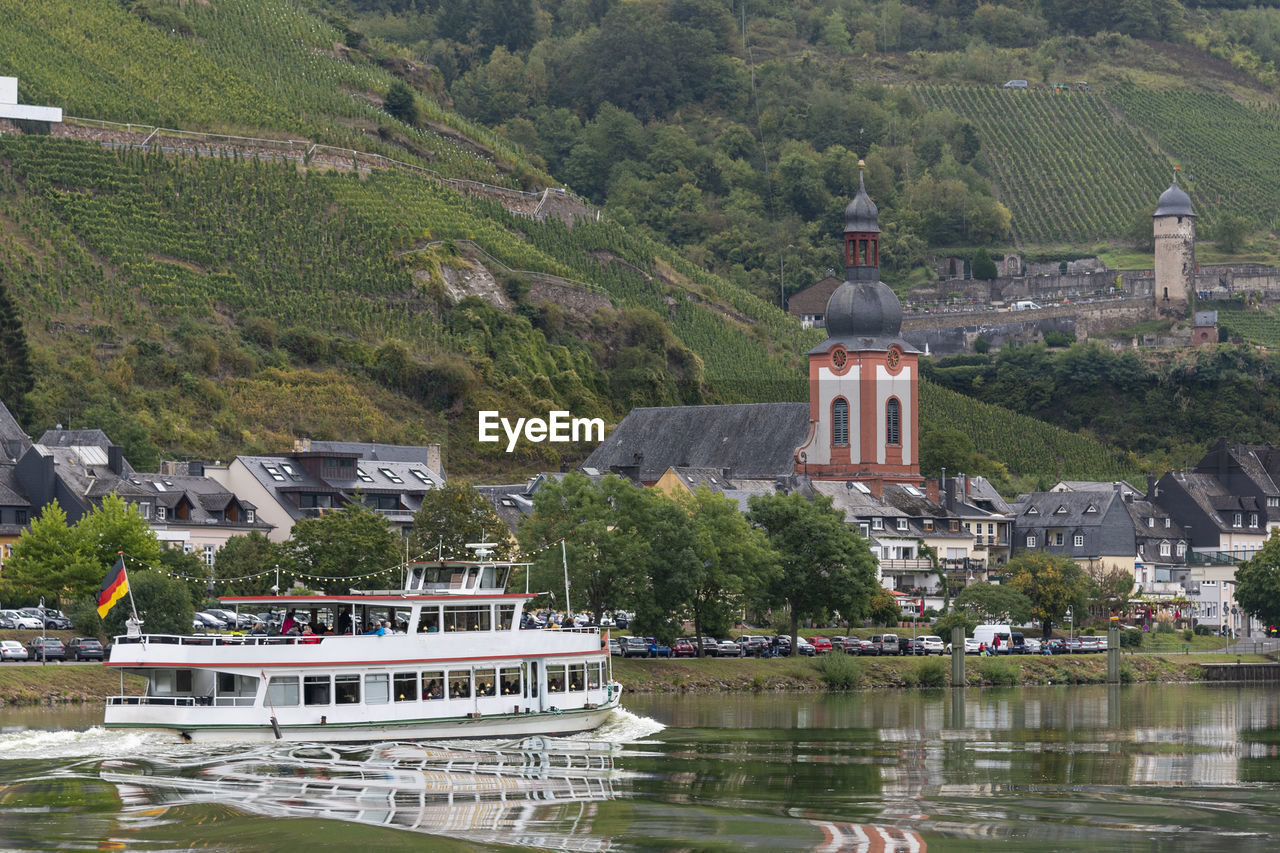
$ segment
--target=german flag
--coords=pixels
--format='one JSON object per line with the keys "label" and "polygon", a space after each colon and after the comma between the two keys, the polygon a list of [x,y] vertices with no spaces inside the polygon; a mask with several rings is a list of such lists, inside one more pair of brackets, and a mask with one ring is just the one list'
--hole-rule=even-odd
{"label": "german flag", "polygon": [[122,554],[116,563],[108,573],[99,590],[97,601],[97,611],[100,618],[105,618],[107,614],[119,599],[130,592]]}

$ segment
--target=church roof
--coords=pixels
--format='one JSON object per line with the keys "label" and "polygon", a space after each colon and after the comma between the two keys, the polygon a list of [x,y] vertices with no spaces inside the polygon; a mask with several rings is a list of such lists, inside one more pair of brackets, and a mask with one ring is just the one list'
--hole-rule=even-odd
{"label": "church roof", "polygon": [[845,213],[846,221],[845,232],[870,233],[878,233],[882,230],[878,227],[878,209],[867,193],[864,185],[863,174],[860,169],[858,192],[846,208]]}
{"label": "church roof", "polygon": [[1189,196],[1177,183],[1177,177],[1175,172],[1173,183],[1159,198],[1154,216],[1158,217],[1175,215],[1186,216],[1195,216]]}
{"label": "church roof", "polygon": [[748,404],[641,408],[632,410],[583,463],[583,467],[607,471],[613,468],[637,467],[639,481],[656,482],[668,468],[683,467],[727,469],[732,478],[770,478],[794,473],[794,452],[807,438],[809,426],[809,403],[754,403]]}

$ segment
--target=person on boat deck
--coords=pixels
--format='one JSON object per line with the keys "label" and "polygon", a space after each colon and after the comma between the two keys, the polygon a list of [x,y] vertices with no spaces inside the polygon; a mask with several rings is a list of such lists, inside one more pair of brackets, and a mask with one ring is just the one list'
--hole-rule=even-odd
{"label": "person on boat deck", "polygon": [[295,618],[295,609],[289,609],[283,621],[282,622],[280,630],[281,634],[289,634],[297,625]]}
{"label": "person on boat deck", "polygon": [[425,696],[426,699],[437,699],[441,698],[441,687],[438,681],[432,681],[428,687]]}
{"label": "person on boat deck", "polygon": [[367,635],[384,636],[387,632],[384,622],[375,621],[373,627],[368,631],[364,633]]}
{"label": "person on boat deck", "polygon": [[352,626],[352,618],[350,612],[344,611],[339,616],[337,623],[336,633],[341,634],[348,634],[353,633]]}
{"label": "person on boat deck", "polygon": [[308,624],[303,626],[301,633],[301,642],[305,644],[312,644],[320,642],[320,637],[314,633],[310,625]]}

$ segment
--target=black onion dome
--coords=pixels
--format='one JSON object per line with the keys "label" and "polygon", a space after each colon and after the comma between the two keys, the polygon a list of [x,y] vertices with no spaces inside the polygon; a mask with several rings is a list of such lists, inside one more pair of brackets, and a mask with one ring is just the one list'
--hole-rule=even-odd
{"label": "black onion dome", "polygon": [[878,233],[882,230],[878,227],[878,208],[871,200],[866,191],[863,178],[863,174],[860,170],[859,187],[858,192],[846,208],[845,213],[846,221],[845,232],[872,233]]}
{"label": "black onion dome", "polygon": [[871,337],[878,338],[893,338],[899,335],[902,322],[902,310],[898,298],[888,286],[881,282],[845,281],[834,291],[827,304],[825,319],[827,332],[831,338]]}
{"label": "black onion dome", "polygon": [[1194,216],[1189,195],[1177,184],[1177,177],[1175,172],[1173,183],[1159,198],[1157,207],[1154,216],[1158,217],[1175,215],[1180,216]]}

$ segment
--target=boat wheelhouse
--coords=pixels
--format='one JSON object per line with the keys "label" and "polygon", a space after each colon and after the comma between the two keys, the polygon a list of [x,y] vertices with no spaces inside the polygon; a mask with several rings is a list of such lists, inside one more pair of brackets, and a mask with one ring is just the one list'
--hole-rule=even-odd
{"label": "boat wheelhouse", "polygon": [[[330,595],[225,597],[222,605],[237,608],[288,608],[298,620],[322,629],[312,635],[150,635],[139,632],[115,638],[108,664],[123,672],[145,677],[145,695],[109,697],[104,720],[108,728],[166,729],[188,740],[272,740],[341,742],[425,738],[481,738],[581,732],[597,727],[619,705],[621,686],[613,682],[607,644],[597,628],[536,629],[523,620],[524,606],[534,594],[505,592],[514,563],[486,561],[484,548],[479,562],[447,561],[408,564],[404,589]],[[391,626],[382,636],[360,632],[377,622]]]}

